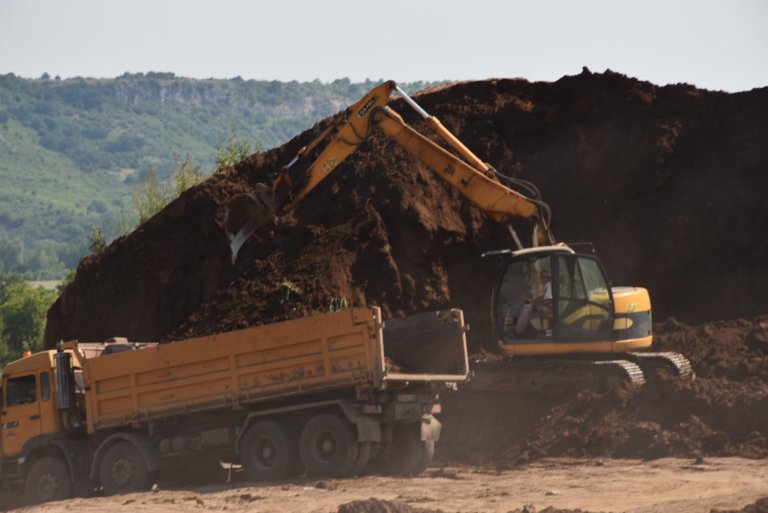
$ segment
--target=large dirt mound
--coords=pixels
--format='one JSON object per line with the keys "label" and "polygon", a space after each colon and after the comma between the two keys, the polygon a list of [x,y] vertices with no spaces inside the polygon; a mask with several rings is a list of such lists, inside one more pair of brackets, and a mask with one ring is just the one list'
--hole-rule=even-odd
{"label": "large dirt mound", "polygon": [[[473,328],[469,340],[474,349],[495,347],[487,316],[495,266],[479,257],[486,250],[510,246],[509,235],[386,137],[375,133],[290,215],[280,219],[271,235],[248,241],[233,266],[222,226],[227,199],[269,178],[323,127],[325,120],[282,147],[255,156],[186,193],[130,235],[81,262],[75,279],[49,311],[45,342],[49,347],[60,339],[100,340],[121,335],[136,340],[164,340],[231,329],[327,310],[332,303],[379,304],[387,317],[446,307],[461,307]],[[593,241],[616,285],[633,284],[650,288],[657,320],[672,316],[690,324],[722,319],[752,318],[766,313],[768,302],[768,238],[764,237],[768,212],[764,205],[768,159],[768,88],[735,94],[705,91],[687,85],[657,86],[610,72],[595,75],[588,71],[551,83],[499,80],[456,84],[419,95],[418,100],[479,155],[503,172],[534,181],[554,210],[553,229],[560,241]],[[504,463],[549,454],[597,454],[652,456],[656,454],[765,454],[766,416],[745,413],[765,411],[765,361],[760,348],[765,341],[757,320],[689,327],[671,320],[659,328],[659,345],[680,349],[694,360],[701,379],[690,384],[663,382],[638,391],[618,389],[609,396],[581,395],[571,401],[548,403],[507,396],[509,410],[475,419],[492,426],[488,434],[508,443],[483,446],[477,432],[450,431],[451,417],[446,418],[446,436],[455,452],[444,457],[468,460],[500,456]],[[462,403],[457,393],[454,411],[468,413],[483,403],[475,399]],[[420,124],[405,105],[394,101],[394,107],[415,125]],[[523,441],[509,433],[530,433]]]}
{"label": "large dirt mound", "polygon": [[[499,80],[457,84],[418,96],[419,101],[479,155],[502,171],[535,181],[554,210],[553,228],[560,241],[593,240],[616,284],[649,286],[658,319],[673,315],[687,322],[761,315],[768,303],[768,267],[761,256],[768,252],[763,190],[766,183],[768,88],[735,94],[704,91],[685,85],[659,87],[611,72],[596,74],[586,72],[551,83]],[[355,303],[376,303],[390,316],[449,305],[462,307],[476,330],[473,343],[493,342],[485,329],[493,265],[478,259],[483,250],[511,246],[506,232],[485,218],[428,170],[383,136],[375,134],[300,206],[291,218],[282,219],[273,238],[246,244],[235,266],[230,264],[222,226],[225,200],[275,172],[321,127],[321,123],[284,146],[257,156],[189,191],[131,235],[116,241],[102,254],[83,259],[74,282],[50,311],[45,343],[71,337],[96,341],[114,335],[151,340],[232,328],[325,308],[334,296]],[[395,108],[416,124],[409,108],[395,101]]]}

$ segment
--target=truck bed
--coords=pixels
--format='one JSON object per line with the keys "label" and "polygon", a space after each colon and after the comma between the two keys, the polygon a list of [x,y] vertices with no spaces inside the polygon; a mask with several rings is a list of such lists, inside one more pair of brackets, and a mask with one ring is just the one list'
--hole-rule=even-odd
{"label": "truck bed", "polygon": [[224,408],[235,408],[267,400],[344,388],[364,387],[382,389],[406,382],[423,381],[464,381],[468,372],[464,322],[461,310],[449,310],[382,322],[379,307],[358,308],[164,344],[146,344],[139,349],[122,351],[115,350],[84,359],[83,369],[87,392],[86,406],[89,432],[110,427],[129,425],[184,413]]}

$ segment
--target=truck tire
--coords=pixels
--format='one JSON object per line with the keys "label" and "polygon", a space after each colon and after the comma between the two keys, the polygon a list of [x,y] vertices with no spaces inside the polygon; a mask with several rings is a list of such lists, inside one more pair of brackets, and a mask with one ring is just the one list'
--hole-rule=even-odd
{"label": "truck tire", "polygon": [[24,497],[26,502],[31,505],[50,501],[67,499],[72,497],[72,489],[68,469],[64,462],[55,457],[44,457],[33,463],[26,476],[24,484]]}
{"label": "truck tire", "polygon": [[352,469],[349,474],[353,476],[361,475],[365,469],[366,469],[371,458],[372,450],[372,446],[371,442],[359,442],[358,455]]}
{"label": "truck tire", "polygon": [[434,456],[435,441],[421,441],[420,424],[408,424],[397,426],[393,430],[393,444],[382,454],[380,467],[383,473],[390,475],[417,475],[424,471],[431,463]]}
{"label": "truck tire", "polygon": [[305,426],[302,431],[299,444],[299,449],[301,460],[310,475],[320,477],[336,477],[346,475],[352,470],[358,456],[359,446],[355,432],[350,424],[338,415],[332,414],[319,414],[312,418]]}
{"label": "truck tire", "polygon": [[122,441],[108,448],[101,462],[99,476],[104,493],[110,495],[147,490],[151,488],[152,480],[143,456],[130,442]]}
{"label": "truck tire", "polygon": [[297,438],[290,427],[273,421],[260,421],[249,427],[240,442],[239,450],[241,461],[250,479],[258,481],[277,480],[293,477],[299,474],[301,467],[297,447]]}

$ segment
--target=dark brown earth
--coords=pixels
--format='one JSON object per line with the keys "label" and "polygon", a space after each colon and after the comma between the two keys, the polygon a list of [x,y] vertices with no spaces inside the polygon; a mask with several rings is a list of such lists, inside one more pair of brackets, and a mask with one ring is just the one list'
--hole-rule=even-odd
{"label": "dark brown earth", "polygon": [[456,393],[444,398],[442,420],[445,426],[438,452],[438,459],[484,465],[504,469],[542,458],[554,456],[636,458],[649,460],[666,457],[738,456],[748,458],[765,458],[768,454],[768,346],[768,316],[749,321],[723,321],[690,327],[671,319],[654,327],[656,345],[661,349],[681,351],[689,357],[697,375],[694,381],[682,381],[660,376],[639,388],[620,387],[603,394],[580,390],[560,397],[525,396],[505,393]]}
{"label": "dark brown earth", "polygon": [[[689,384],[662,379],[639,390],[620,389],[601,395],[586,392],[555,399],[460,392],[445,398],[444,435],[438,459],[505,467],[551,455],[653,458],[664,456],[734,455],[763,458],[768,454],[768,362],[768,264],[768,214],[764,197],[768,184],[768,88],[733,94],[701,90],[682,84],[661,87],[608,71],[600,75],[586,71],[553,83],[501,80],[453,84],[418,96],[418,101],[483,158],[503,172],[534,181],[554,210],[552,229],[560,241],[593,241],[615,285],[631,284],[648,287],[654,304],[657,346],[688,354],[699,377]],[[323,127],[323,122],[282,147],[252,157],[189,191],[133,233],[114,242],[103,253],[83,259],[74,281],[49,311],[45,342],[49,347],[60,339],[101,340],[117,335],[136,340],[167,340],[243,327],[323,311],[342,298],[350,304],[376,304],[388,318],[444,307],[461,307],[471,325],[471,350],[495,350],[488,317],[494,263],[479,258],[483,251],[511,246],[506,230],[489,220],[382,134],[371,137],[291,214],[279,220],[272,233],[247,242],[233,266],[222,227],[226,200],[269,178]],[[396,101],[393,107],[419,127],[406,106]]]}

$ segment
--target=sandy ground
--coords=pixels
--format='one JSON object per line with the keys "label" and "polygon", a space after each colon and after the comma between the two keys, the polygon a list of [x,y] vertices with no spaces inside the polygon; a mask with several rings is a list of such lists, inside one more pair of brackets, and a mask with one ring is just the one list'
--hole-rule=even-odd
{"label": "sandy ground", "polygon": [[499,473],[478,468],[458,467],[430,468],[423,476],[412,478],[366,477],[354,479],[322,480],[302,480],[269,485],[256,485],[249,483],[201,487],[179,490],[158,489],[151,492],[119,496],[76,499],[15,510],[19,512],[109,511],[114,513],[144,511],[163,513],[174,512],[209,511],[292,513],[334,513],[340,505],[373,497],[405,504],[418,508],[438,509],[448,512],[506,512],[532,504],[539,511],[547,507],[617,512],[649,513],[654,512],[700,513],[718,509],[739,509],[768,494],[768,467],[763,460],[748,460],[736,458],[709,458],[701,462],[670,458],[647,462],[624,460],[548,460],[516,470]]}

